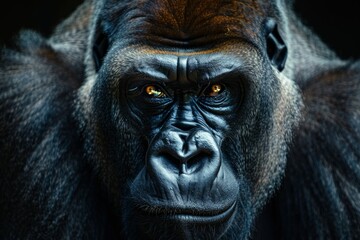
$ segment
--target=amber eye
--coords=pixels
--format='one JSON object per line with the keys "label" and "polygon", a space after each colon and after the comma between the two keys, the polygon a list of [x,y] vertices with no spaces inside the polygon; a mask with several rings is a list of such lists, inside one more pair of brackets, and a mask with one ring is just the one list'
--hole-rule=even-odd
{"label": "amber eye", "polygon": [[204,95],[207,96],[213,97],[217,96],[223,92],[225,88],[223,85],[219,84],[213,84],[206,88],[205,92],[204,90]]}
{"label": "amber eye", "polygon": [[158,98],[166,97],[166,95],[160,88],[153,85],[148,85],[150,86],[146,86],[145,91],[148,96]]}

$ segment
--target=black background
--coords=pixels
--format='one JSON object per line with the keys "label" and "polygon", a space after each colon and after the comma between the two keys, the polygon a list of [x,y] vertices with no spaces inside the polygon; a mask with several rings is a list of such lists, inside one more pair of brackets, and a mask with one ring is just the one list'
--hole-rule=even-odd
{"label": "black background", "polygon": [[[297,0],[296,8],[306,24],[312,28],[323,40],[327,44],[337,52],[342,58],[360,58],[360,9],[357,5],[355,0],[330,1],[326,0]],[[0,46],[8,45],[11,41],[11,37],[15,35],[20,29],[29,29],[37,30],[45,36],[49,35],[56,24],[67,17],[82,1],[80,0],[36,0],[28,1],[22,0],[7,1],[6,8],[4,2],[0,9]]]}

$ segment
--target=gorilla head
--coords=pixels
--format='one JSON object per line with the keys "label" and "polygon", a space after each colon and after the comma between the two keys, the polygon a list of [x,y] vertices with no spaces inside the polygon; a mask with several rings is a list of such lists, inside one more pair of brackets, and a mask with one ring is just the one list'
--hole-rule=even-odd
{"label": "gorilla head", "polygon": [[248,236],[254,215],[276,188],[284,170],[286,150],[291,130],[297,119],[300,103],[297,91],[292,82],[278,73],[283,69],[286,58],[286,48],[279,34],[274,20],[268,17],[264,11],[266,6],[242,2],[225,4],[220,1],[142,1],[106,2],[99,9],[93,41],[93,58],[88,60],[88,78],[79,92],[80,105],[78,114],[86,117],[81,124],[86,134],[87,155],[96,165],[104,185],[110,195],[118,218],[126,236],[131,239],[217,239],[224,235],[226,239],[242,239]]}

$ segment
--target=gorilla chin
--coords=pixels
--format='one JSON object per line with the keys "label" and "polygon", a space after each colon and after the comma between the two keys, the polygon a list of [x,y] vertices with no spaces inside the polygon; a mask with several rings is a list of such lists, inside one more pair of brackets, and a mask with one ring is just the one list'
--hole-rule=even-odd
{"label": "gorilla chin", "polygon": [[219,239],[226,231],[233,222],[237,207],[235,202],[230,206],[223,206],[226,208],[220,209],[210,208],[202,209],[191,207],[185,208],[179,203],[174,203],[170,206],[163,206],[153,205],[151,206],[147,203],[140,205],[133,202],[132,210],[127,217],[130,221],[132,227],[131,232],[127,235],[132,236],[139,234],[130,238],[149,239]]}
{"label": "gorilla chin", "polygon": [[132,216],[128,216],[134,228],[141,231],[140,236],[136,236],[136,238],[145,239],[219,239],[226,231],[233,222],[236,210],[236,203],[224,209],[203,209],[185,208],[178,203],[176,204],[180,206],[177,208],[173,206],[159,206],[139,205],[134,205]]}
{"label": "gorilla chin", "polygon": [[[219,239],[227,230],[232,225],[236,215],[242,206],[238,207],[239,191],[239,185],[233,174],[227,170],[225,164],[219,168],[218,178],[214,179],[212,186],[206,186],[200,182],[194,183],[188,180],[190,179],[189,175],[181,174],[174,178],[169,177],[161,182],[155,177],[151,177],[145,169],[142,170],[134,181],[131,187],[131,196],[124,209],[125,217],[129,223],[126,235],[131,239]],[[225,183],[228,185],[224,188]]]}

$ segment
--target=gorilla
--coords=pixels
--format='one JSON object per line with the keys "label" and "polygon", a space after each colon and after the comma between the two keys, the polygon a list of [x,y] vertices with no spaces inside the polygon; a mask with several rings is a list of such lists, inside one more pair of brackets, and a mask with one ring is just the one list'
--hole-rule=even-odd
{"label": "gorilla", "polygon": [[21,31],[13,48],[3,49],[1,54],[0,79],[0,239],[187,239],[257,240],[282,239],[300,240],[309,239],[360,239],[360,62],[341,59],[304,26],[294,12],[292,1],[277,0],[85,0],[71,16],[58,25],[51,36],[46,38],[32,31]]}

